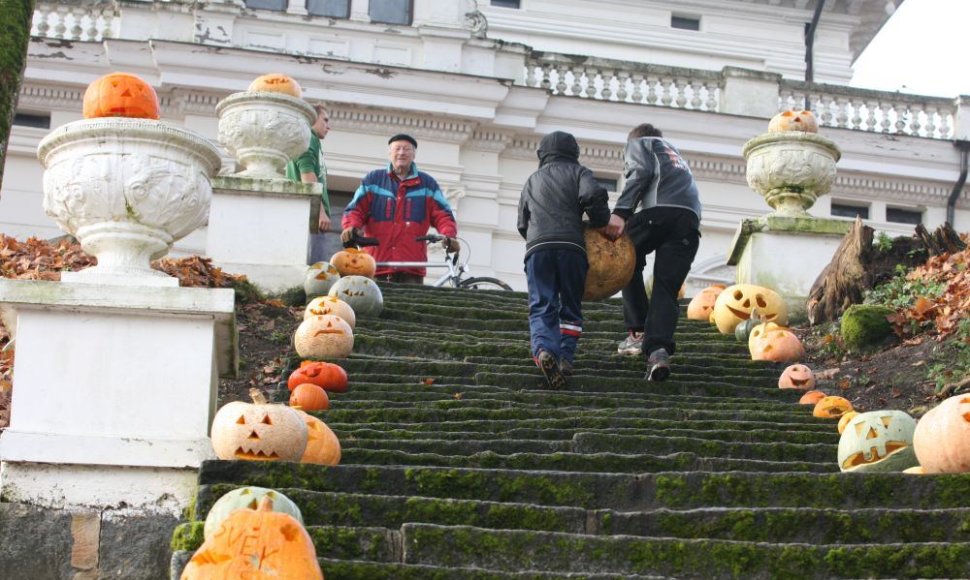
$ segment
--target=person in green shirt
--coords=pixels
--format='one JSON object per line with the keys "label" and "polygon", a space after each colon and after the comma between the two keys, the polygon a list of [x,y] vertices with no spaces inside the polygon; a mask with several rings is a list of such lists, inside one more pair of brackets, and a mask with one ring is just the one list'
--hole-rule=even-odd
{"label": "person in green shirt", "polygon": [[322,103],[318,103],[314,105],[317,117],[311,126],[311,135],[308,149],[296,159],[290,161],[286,168],[287,178],[294,182],[313,183],[321,183],[323,187],[321,200],[322,204],[318,222],[319,233],[311,234],[308,263],[312,263],[326,259],[320,255],[324,252],[324,235],[329,229],[331,224],[330,207],[327,185],[327,174],[321,151],[321,142],[326,136],[330,129],[330,117],[326,106]]}

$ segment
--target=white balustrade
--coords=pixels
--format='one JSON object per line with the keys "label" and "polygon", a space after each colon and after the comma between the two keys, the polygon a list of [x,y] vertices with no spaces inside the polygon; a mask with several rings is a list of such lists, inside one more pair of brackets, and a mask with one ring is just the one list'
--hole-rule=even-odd
{"label": "white balustrade", "polygon": [[59,3],[39,2],[35,7],[31,31],[32,36],[52,38],[75,41],[97,41],[115,36],[114,29],[119,15],[114,7],[93,5],[67,5]]}

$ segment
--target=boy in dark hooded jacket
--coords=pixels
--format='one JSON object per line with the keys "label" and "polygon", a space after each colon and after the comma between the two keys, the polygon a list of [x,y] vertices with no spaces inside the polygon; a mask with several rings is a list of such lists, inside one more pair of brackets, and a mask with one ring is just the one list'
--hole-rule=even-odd
{"label": "boy in dark hooded jacket", "polygon": [[583,214],[589,215],[589,227],[602,228],[609,222],[608,193],[597,182],[589,169],[578,163],[579,147],[573,135],[558,130],[542,138],[538,150],[539,168],[525,183],[518,206],[518,230],[526,242],[525,269],[528,283],[531,348],[534,358],[551,388],[558,389],[565,385],[566,375],[571,374],[577,344],[582,332],[582,315],[581,304],[588,267],[584,237]]}

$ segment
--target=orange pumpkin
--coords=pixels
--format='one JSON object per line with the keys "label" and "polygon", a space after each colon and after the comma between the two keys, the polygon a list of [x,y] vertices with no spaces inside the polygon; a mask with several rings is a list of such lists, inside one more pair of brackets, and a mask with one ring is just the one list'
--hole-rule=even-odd
{"label": "orange pumpkin", "polygon": [[808,366],[801,364],[794,364],[785,368],[779,379],[778,384],[779,389],[794,389],[807,391],[815,388],[816,380],[813,372]]}
{"label": "orange pumpkin", "polygon": [[275,73],[271,73],[256,78],[248,87],[248,91],[259,92],[274,92],[286,94],[298,98],[302,98],[302,90],[299,84],[292,78],[286,75]]}
{"label": "orange pumpkin", "polygon": [[318,563],[312,540],[301,524],[292,515],[272,511],[272,501],[264,496],[256,510],[242,509],[234,511],[194,554],[183,571],[181,580],[206,580],[218,578],[296,578],[308,580],[323,580],[323,575]]}
{"label": "orange pumpkin", "polygon": [[817,402],[813,410],[813,416],[819,418],[840,418],[845,414],[853,410],[851,403],[847,399],[837,396],[825,396]]}
{"label": "orange pumpkin", "polygon": [[763,319],[781,325],[786,325],[788,319],[787,306],[780,294],[768,288],[750,284],[736,284],[726,288],[717,296],[712,315],[715,323],[722,334],[730,334],[735,332],[736,326],[744,320],[751,318],[754,311]]}
{"label": "orange pumpkin", "polygon": [[298,369],[294,370],[288,378],[287,385],[291,391],[298,385],[305,383],[315,384],[327,391],[341,393],[346,392],[348,388],[348,377],[346,371],[337,364],[317,361],[303,361]]}
{"label": "orange pumpkin", "polygon": [[306,318],[298,327],[294,336],[295,349],[300,357],[326,360],[333,359],[346,358],[352,352],[354,341],[353,331],[347,323],[340,317],[331,315],[322,315]]}
{"label": "orange pumpkin", "polygon": [[849,421],[853,418],[860,414],[855,410],[844,413],[840,418],[837,429],[839,434],[843,433]]}
{"label": "orange pumpkin", "polygon": [[814,115],[811,111],[803,110],[800,111],[788,110],[774,116],[769,123],[768,132],[777,132],[794,131],[810,133],[816,133],[818,129],[817,121]]}
{"label": "orange pumpkin", "polygon": [[748,344],[752,360],[763,360],[777,362],[789,362],[803,358],[805,354],[804,348],[797,336],[788,329],[772,322],[768,322],[756,326],[750,333]]}
{"label": "orange pumpkin", "polygon": [[799,401],[799,404],[810,405],[814,406],[822,399],[827,396],[824,392],[817,390],[810,390],[803,394]]}
{"label": "orange pumpkin", "polygon": [[336,253],[331,257],[330,262],[338,271],[341,276],[358,275],[373,279],[376,271],[376,261],[371,255],[364,251],[354,248],[347,248]]}
{"label": "orange pumpkin", "polygon": [[696,295],[692,299],[688,305],[687,312],[687,318],[693,320],[709,321],[713,312],[715,302],[718,296],[725,288],[725,284],[714,284],[702,290]]}
{"label": "orange pumpkin", "polygon": [[970,395],[957,395],[947,399],[921,417],[916,426],[913,437],[913,446],[918,462],[924,469],[925,473],[962,473],[970,471]]}
{"label": "orange pumpkin", "polygon": [[121,117],[152,119],[158,120],[160,116],[160,107],[157,95],[151,85],[137,76],[126,73],[111,73],[95,80],[88,85],[83,98],[82,113],[84,118]]}
{"label": "orange pumpkin", "polygon": [[292,407],[298,407],[303,410],[308,411],[319,411],[329,409],[329,398],[326,391],[318,385],[307,383],[303,383],[295,387],[291,392],[288,404]]}
{"label": "orange pumpkin", "polygon": [[302,411],[298,411],[304,420],[309,434],[307,447],[301,459],[301,463],[308,463],[333,466],[340,464],[342,454],[340,442],[336,435],[322,420]]}

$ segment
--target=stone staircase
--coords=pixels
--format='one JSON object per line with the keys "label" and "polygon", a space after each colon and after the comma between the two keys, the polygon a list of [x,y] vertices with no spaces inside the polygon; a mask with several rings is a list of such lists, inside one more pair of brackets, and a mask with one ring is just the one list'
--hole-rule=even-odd
{"label": "stone staircase", "polygon": [[[351,378],[351,392],[335,396],[323,418],[340,437],[344,451],[342,465],[334,468],[287,463],[207,462],[201,470],[196,513],[200,521],[221,494],[243,484],[277,488],[299,504],[327,579],[407,580],[715,578],[970,577],[970,477],[840,473],[836,465],[837,433],[835,422],[812,418],[809,407],[796,405],[797,395],[776,388],[782,365],[750,362],[745,346],[704,323],[681,320],[671,380],[658,384],[643,381],[643,360],[615,354],[624,329],[618,301],[585,304],[586,322],[575,374],[565,391],[548,391],[529,356],[526,299],[521,293],[481,292],[386,285],[382,318],[359,320],[353,356],[343,364]],[[201,540],[201,522],[193,520],[176,529],[172,570],[175,578]]]}

